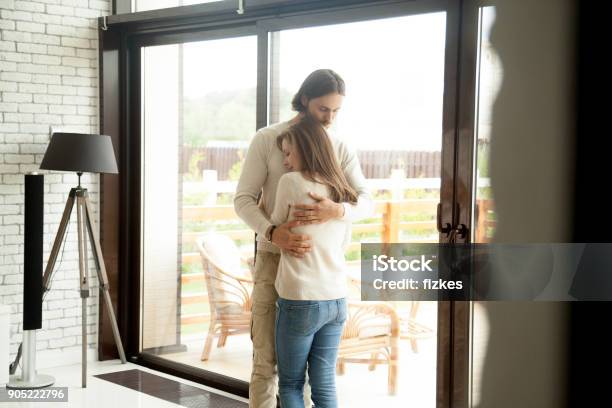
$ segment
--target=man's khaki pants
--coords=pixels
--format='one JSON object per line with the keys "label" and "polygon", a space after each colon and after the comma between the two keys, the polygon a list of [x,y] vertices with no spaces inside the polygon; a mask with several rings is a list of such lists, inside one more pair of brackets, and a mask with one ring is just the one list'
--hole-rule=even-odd
{"label": "man's khaki pants", "polygon": [[[254,281],[251,327],[251,337],[253,345],[253,361],[251,379],[249,389],[249,406],[253,408],[276,408],[277,404],[276,396],[278,388],[278,381],[276,364],[275,339],[276,303],[278,295],[274,286],[279,263],[280,255],[265,251],[257,251]],[[310,388],[306,379],[304,393],[305,407],[310,408],[312,405],[310,395]]]}

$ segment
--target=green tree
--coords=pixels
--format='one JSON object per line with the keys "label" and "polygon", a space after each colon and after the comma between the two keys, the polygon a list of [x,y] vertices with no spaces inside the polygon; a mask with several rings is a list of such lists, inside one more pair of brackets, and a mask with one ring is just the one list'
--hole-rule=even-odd
{"label": "green tree", "polygon": [[233,90],[209,93],[198,99],[187,99],[184,104],[184,144],[192,147],[205,146],[208,140],[248,140],[252,135],[255,129],[255,88],[243,90]]}

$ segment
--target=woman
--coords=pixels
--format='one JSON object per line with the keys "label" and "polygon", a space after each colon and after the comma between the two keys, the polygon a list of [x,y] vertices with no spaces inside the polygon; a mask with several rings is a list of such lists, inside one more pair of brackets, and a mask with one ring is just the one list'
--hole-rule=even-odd
{"label": "woman", "polygon": [[[299,259],[282,253],[275,284],[278,294],[275,336],[281,406],[285,408],[304,407],[303,390],[307,364],[313,402],[317,408],[336,408],[335,370],[338,347],[347,313],[346,305],[347,285],[346,281],[344,251],[350,238],[350,225],[345,221],[335,219],[324,223],[295,227],[294,232],[311,235],[312,250]],[[291,171],[280,178],[271,223],[276,225],[292,220],[292,204],[315,202],[307,193],[312,192],[337,202],[356,203],[358,195],[347,181],[335,156],[331,141],[321,125],[306,115],[302,120],[277,137],[277,146],[283,151],[285,167]]]}

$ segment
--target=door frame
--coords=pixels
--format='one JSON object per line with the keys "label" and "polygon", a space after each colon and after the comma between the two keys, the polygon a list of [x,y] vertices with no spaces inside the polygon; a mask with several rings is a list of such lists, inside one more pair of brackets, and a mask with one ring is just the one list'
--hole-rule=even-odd
{"label": "door frame", "polygon": [[[141,219],[140,78],[141,72],[140,49],[145,46],[171,44],[252,34],[258,35],[258,73],[256,127],[266,127],[268,120],[268,63],[269,31],[273,30],[331,24],[440,11],[446,11],[446,48],[444,77],[442,155],[441,220],[454,226],[461,224],[471,225],[471,170],[473,158],[474,90],[475,44],[471,44],[476,28],[474,8],[479,1],[428,0],[396,1],[341,0],[332,2],[317,0],[290,1],[286,0],[252,0],[245,15],[236,15],[235,2],[227,1],[111,16],[99,20],[100,58],[100,132],[111,136],[119,163],[120,175],[102,175],[100,179],[101,196],[100,215],[102,244],[113,302],[116,306],[120,330],[129,362],[130,361],[248,398],[248,384],[242,381],[140,352],[141,300]],[[469,325],[469,308],[467,302],[443,301],[438,307],[437,407],[468,407]],[[99,359],[104,360],[117,357],[111,330],[104,308],[99,309]],[[447,234],[440,233],[440,242],[448,242]]]}

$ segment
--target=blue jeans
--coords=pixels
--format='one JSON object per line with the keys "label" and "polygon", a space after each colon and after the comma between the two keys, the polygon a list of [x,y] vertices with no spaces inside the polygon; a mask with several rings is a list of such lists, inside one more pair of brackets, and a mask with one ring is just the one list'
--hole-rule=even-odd
{"label": "blue jeans", "polygon": [[335,373],[338,348],[347,314],[346,300],[344,298],[322,301],[277,299],[275,338],[279,384],[280,401],[283,408],[304,408],[303,391],[307,364],[312,400],[316,408],[337,408]]}

